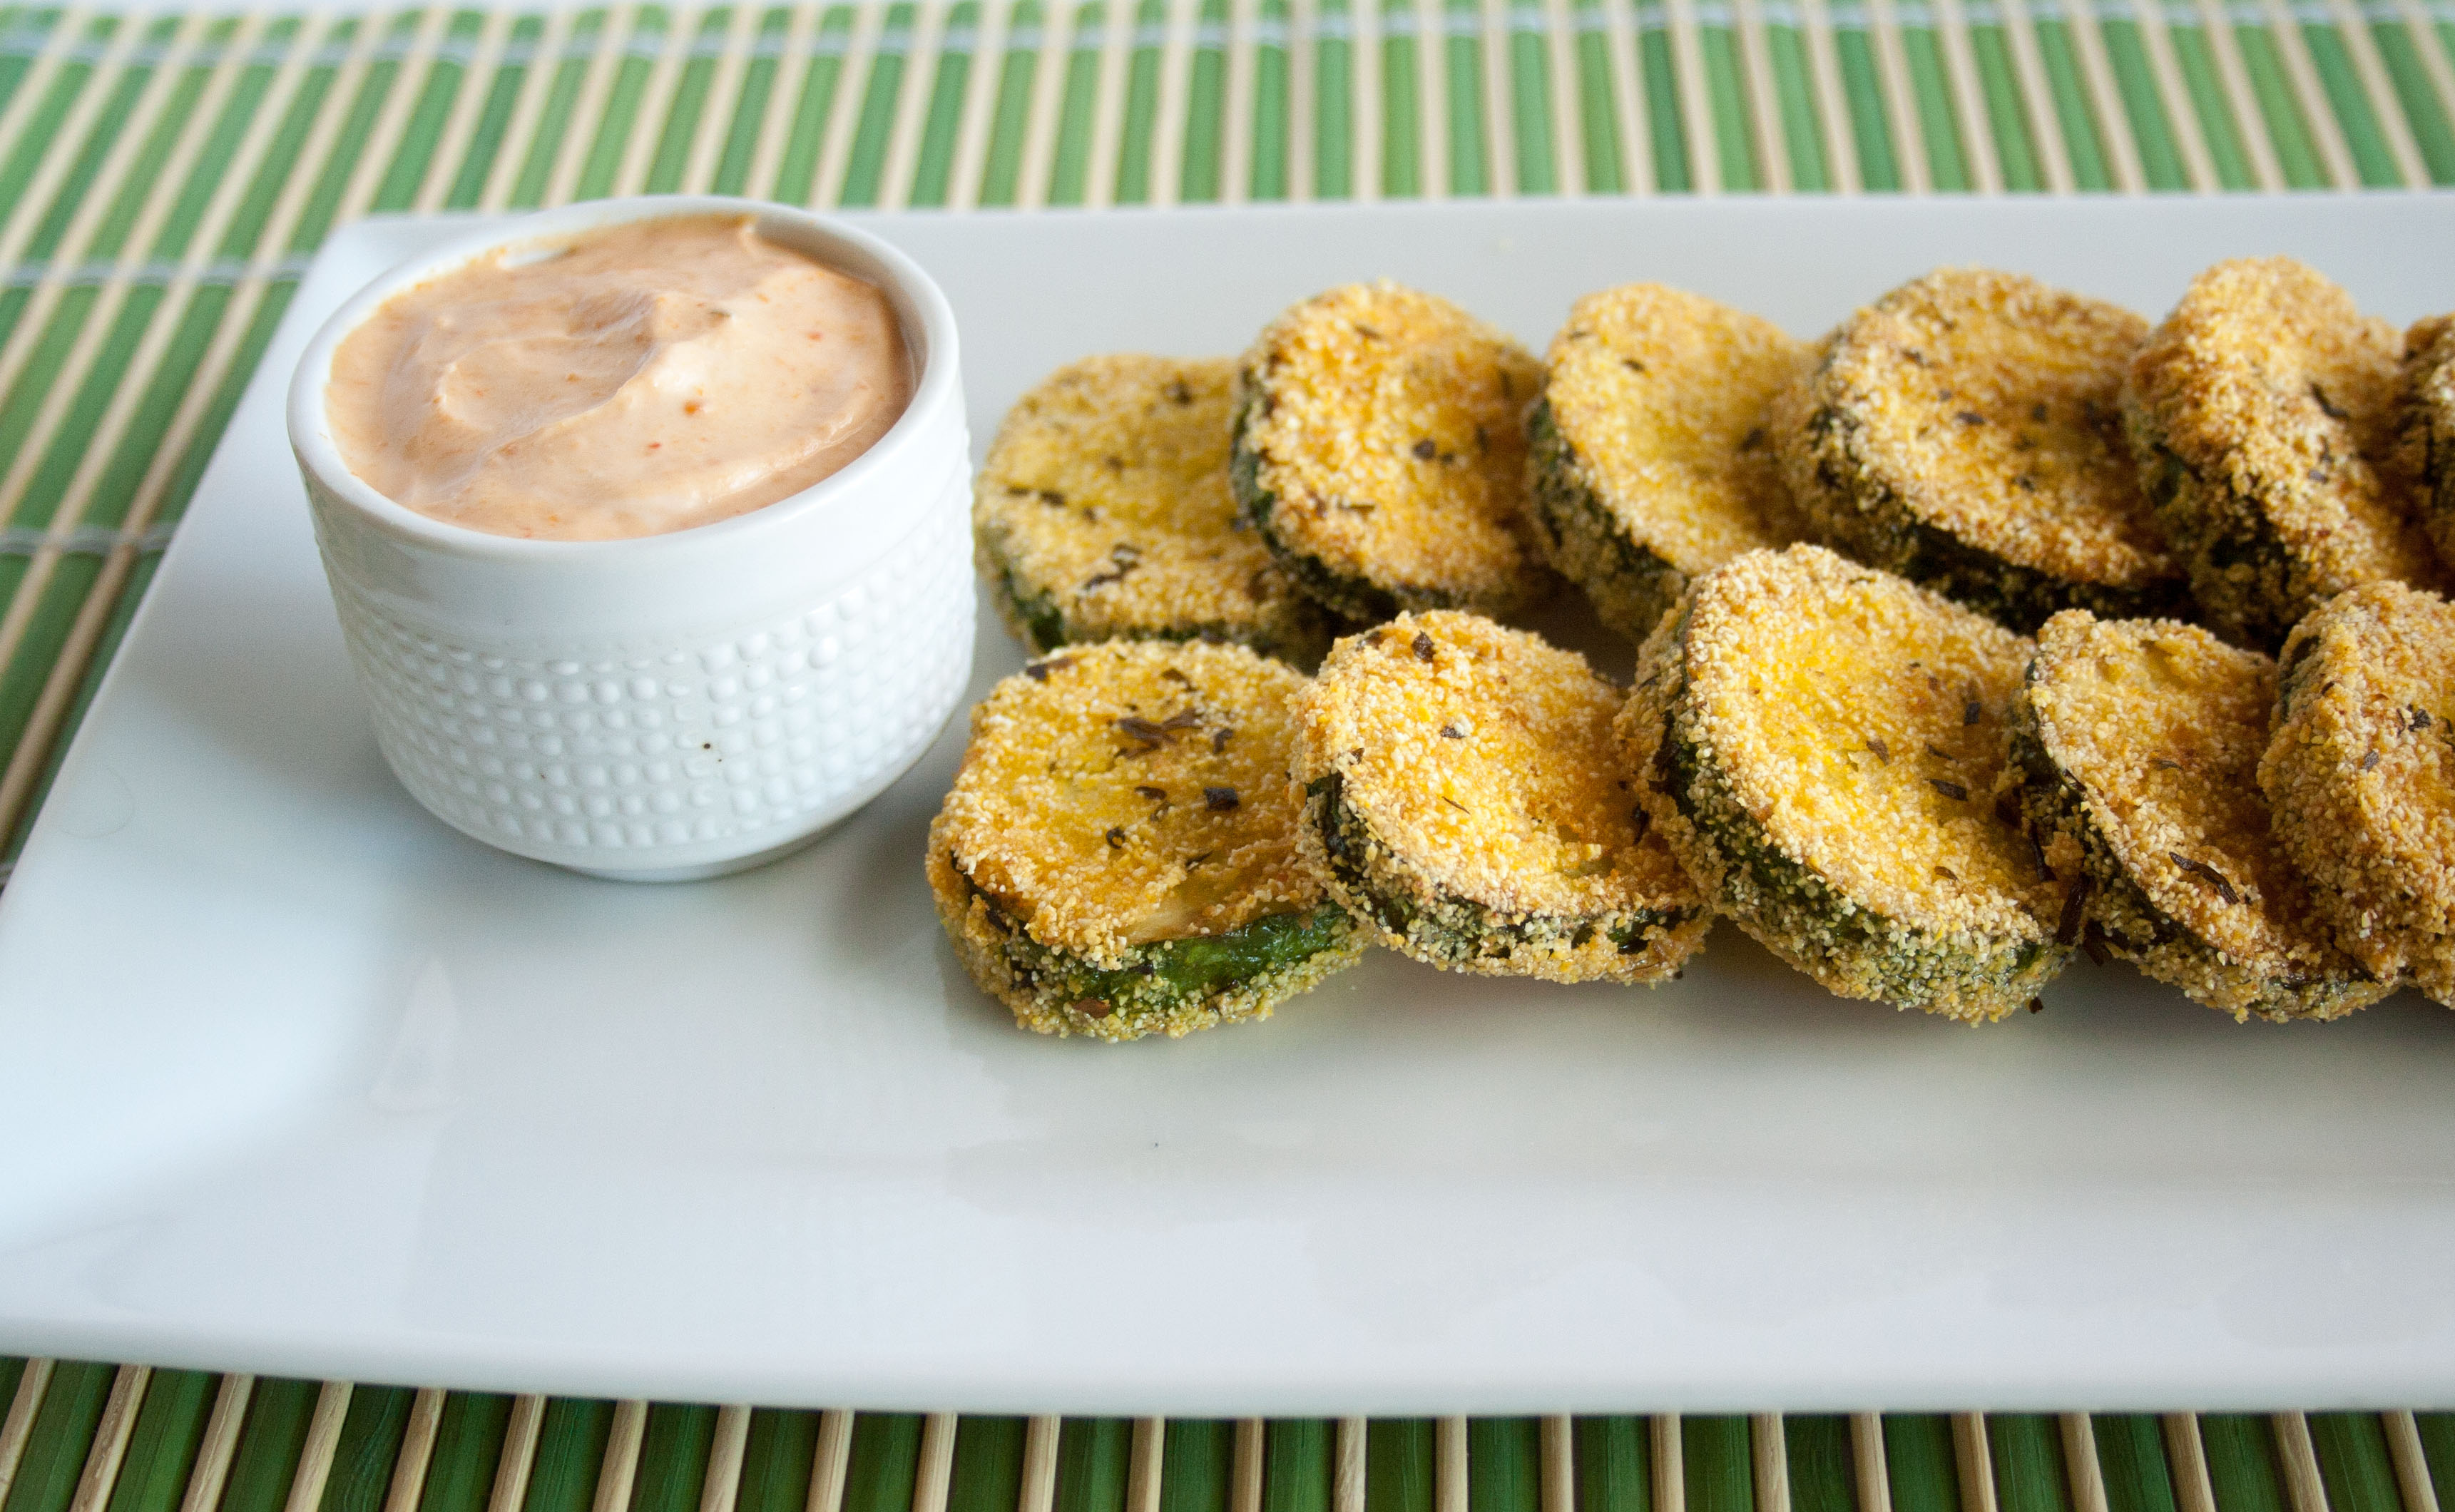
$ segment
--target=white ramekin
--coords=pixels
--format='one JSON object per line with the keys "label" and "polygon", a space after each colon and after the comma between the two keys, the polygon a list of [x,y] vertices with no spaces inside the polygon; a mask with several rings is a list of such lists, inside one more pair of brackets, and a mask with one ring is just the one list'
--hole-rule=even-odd
{"label": "white ramekin", "polygon": [[[723,197],[663,196],[603,201],[546,212],[395,269],[344,304],[311,341],[291,387],[287,417],[337,613],[386,759],[409,792],[444,821],[499,849],[599,876],[641,880],[688,880],[754,866],[804,842],[881,791],[921,756],[952,711],[968,677],[975,607],[967,532],[968,448],[954,318],[943,292],[912,260],[871,235],[799,210]],[[910,407],[883,438],[842,471],[786,499],[728,520],[665,534],[610,541],[528,541],[436,521],[387,499],[350,472],[335,444],[324,404],[332,359],[341,339],[388,297],[484,253],[624,222],[717,212],[755,213],[762,235],[872,281],[887,292],[912,350],[918,380]]]}

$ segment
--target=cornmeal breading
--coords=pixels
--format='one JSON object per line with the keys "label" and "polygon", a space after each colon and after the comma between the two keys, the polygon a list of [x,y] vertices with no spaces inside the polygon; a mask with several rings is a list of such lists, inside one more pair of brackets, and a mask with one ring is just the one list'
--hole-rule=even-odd
{"label": "cornmeal breading", "polygon": [[1299,800],[1288,782],[1298,736],[1291,702],[1306,679],[1241,646],[1118,641],[1068,649],[1003,680],[973,713],[971,741],[930,837],[928,870],[943,923],[974,978],[1036,1031],[1123,1039],[1268,1016],[1273,1004],[1357,958],[1363,941],[1296,845]]}
{"label": "cornmeal breading", "polygon": [[2404,335],[2399,413],[2399,466],[2418,489],[2418,511],[2438,553],[2442,573],[2455,568],[2455,315],[2438,315],[2417,322]]}
{"label": "cornmeal breading", "polygon": [[2044,626],[2016,710],[2011,746],[2027,777],[2023,800],[2033,835],[2065,837],[2079,847],[2087,888],[2080,910],[2106,943],[2148,975],[2238,1018],[2335,1018],[2376,1000],[2389,990],[2335,946],[2303,879],[2279,850],[2256,778],[2276,692],[2275,664],[2262,655],[2227,646],[2203,629],[2168,620],[2100,621],[2078,610],[2058,615]]}
{"label": "cornmeal breading", "polygon": [[1059,370],[1019,399],[1004,418],[976,484],[973,516],[978,564],[1009,628],[1035,652],[1108,638],[1231,639],[1309,668],[1327,651],[1330,620],[1273,561],[1266,545],[1239,520],[1228,483],[1233,361],[1126,354],[1090,357]]}
{"label": "cornmeal breading", "polygon": [[2258,773],[2284,851],[2308,879],[2313,897],[2344,949],[2382,980],[2409,977],[2439,1002],[2455,1007],[2455,607],[2436,595],[2389,581],[2349,589],[2305,618],[2293,632],[2281,657],[2283,686],[2274,730]]}
{"label": "cornmeal breading", "polygon": [[1469,613],[1414,614],[1338,642],[1301,706],[1303,726],[1299,777],[1308,785],[1303,845],[1336,895],[1391,948],[1443,968],[1565,981],[1656,982],[1670,977],[1701,943],[1712,917],[1662,842],[1649,836],[1611,731],[1620,696],[1577,655]]}
{"label": "cornmeal breading", "polygon": [[1700,577],[1645,643],[1618,730],[1656,829],[1709,898],[1767,947],[1835,992],[1973,1020],[1992,1019],[2029,1002],[2069,957],[2052,929],[2063,897],[2012,821],[2003,728],[2032,643],[1987,619],[1901,580],[1812,546],[1746,553]]}
{"label": "cornmeal breading", "polygon": [[1589,593],[1605,623],[1641,640],[1694,575],[1747,549],[1785,545],[1800,534],[1773,454],[1765,412],[1773,396],[1803,372],[1815,350],[1756,316],[1658,284],[1633,284],[1578,300],[1551,348],[1544,394],[1529,416],[1532,505],[1552,564]]}
{"label": "cornmeal breading", "polygon": [[2424,533],[2408,510],[2408,483],[2391,458],[2399,349],[2396,333],[2384,321],[2362,316],[2345,292],[2291,257],[2222,262],[2201,273],[2134,359],[2123,400],[2130,440],[2160,523],[2188,573],[2204,621],[2235,644],[2273,652],[2300,618],[2337,593],[2365,582],[2390,579],[2435,587],[2438,568]]}
{"label": "cornmeal breading", "polygon": [[2144,320],[2119,307],[2050,288],[2021,274],[1961,269],[1938,271],[1897,289],[1841,324],[1820,360],[1777,405],[1774,431],[1784,477],[1814,535],[1858,559],[1898,574],[2025,633],[2060,608],[2082,607],[2116,614],[2161,612],[2181,602],[2183,583],[2124,455],[2118,400],[2126,363],[2148,331]]}
{"label": "cornmeal breading", "polygon": [[1371,623],[1410,609],[1457,607],[1505,615],[1540,595],[1550,584],[1523,509],[1526,449],[1521,413],[1542,381],[1540,365],[1512,339],[1441,299],[1386,282],[1339,288],[1293,307],[1266,329],[1240,363],[1231,480],[1238,503],[1285,568],[1317,599],[1353,619]]}

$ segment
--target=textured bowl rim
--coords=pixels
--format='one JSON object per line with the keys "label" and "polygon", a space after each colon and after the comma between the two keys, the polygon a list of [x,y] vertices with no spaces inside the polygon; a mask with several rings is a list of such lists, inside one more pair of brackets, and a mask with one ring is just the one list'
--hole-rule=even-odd
{"label": "textured bowl rim", "polygon": [[[510,224],[462,236],[378,275],[341,304],[311,338],[289,386],[286,410],[288,435],[303,468],[338,500],[396,539],[462,558],[610,566],[626,557],[686,556],[731,550],[857,497],[864,481],[925,442],[933,418],[960,401],[958,335],[953,312],[942,290],[918,263],[881,237],[831,217],[774,202],[721,195],[645,195],[595,201],[523,214]],[[396,502],[352,472],[332,435],[325,401],[334,356],[345,337],[392,296],[490,253],[525,244],[619,225],[719,213],[742,213],[852,251],[874,262],[887,276],[900,317],[917,312],[922,326],[922,366],[911,399],[887,433],[840,471],[775,502],[721,520],[654,534],[594,540],[542,539],[497,534],[426,515]]]}

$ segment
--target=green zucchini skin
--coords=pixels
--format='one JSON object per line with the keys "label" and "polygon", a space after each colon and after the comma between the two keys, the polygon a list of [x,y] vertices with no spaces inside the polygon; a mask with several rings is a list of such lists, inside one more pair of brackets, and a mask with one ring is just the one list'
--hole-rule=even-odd
{"label": "green zucchini skin", "polygon": [[1638,659],[1636,698],[1647,700],[1662,737],[1652,757],[1645,801],[1680,862],[1714,906],[1773,953],[1837,994],[1979,1021],[1998,1018],[2034,998],[2069,962],[2069,946],[2043,939],[2002,941],[1958,932],[1938,931],[1880,915],[1849,897],[1810,866],[1788,854],[1739,801],[1691,704],[1682,645],[1694,601],[1692,596],[1655,632]]}
{"label": "green zucchini skin", "polygon": [[2235,1018],[2256,1017],[2273,1022],[2335,1018],[2378,999],[2384,988],[2364,975],[2278,978],[2244,967],[2156,904],[2123,863],[2089,811],[2083,788],[2055,762],[2039,731],[2033,708],[2025,697],[2017,702],[2009,732],[2010,755],[2022,779],[2019,802],[2030,833],[2045,847],[2056,835],[2070,837],[2078,845],[2087,893],[2079,912],[2068,918],[2074,939],[2092,927],[2109,953],[2131,962],[2152,979],[2187,989],[2195,982],[2221,978],[2243,1001]]}
{"label": "green zucchini skin", "polygon": [[1698,909],[1630,910],[1600,917],[1505,916],[1434,883],[1374,832],[1364,816],[1345,800],[1343,776],[1333,770],[1309,783],[1303,821],[1321,840],[1333,897],[1408,944],[1406,953],[1446,969],[1472,970],[1508,963],[1521,949],[1576,948],[1600,932],[1626,956],[1639,955],[1657,939],[1696,918]]}
{"label": "green zucchini skin", "polygon": [[1538,400],[1528,415],[1531,508],[1553,567],[1587,592],[1605,624],[1640,642],[1686,590],[1688,575],[1631,537],[1586,479],[1586,468],[1555,420],[1549,398]]}
{"label": "green zucchini skin", "polygon": [[1243,515],[1261,537],[1278,562],[1308,596],[1355,624],[1378,624],[1408,611],[1467,607],[1455,595],[1429,589],[1393,590],[1358,575],[1342,573],[1290,542],[1273,522],[1279,499],[1260,485],[1261,454],[1248,438],[1258,398],[1237,407],[1229,465],[1230,491]]}
{"label": "green zucchini skin", "polygon": [[2153,413],[2126,394],[2125,431],[2156,520],[2177,556],[2185,564],[2204,623],[2233,644],[2274,655],[2300,615],[2313,605],[2313,584],[2256,498],[2203,477],[2170,445]]}
{"label": "green zucchini skin", "polygon": [[2191,604],[2186,584],[2180,578],[2161,579],[2135,588],[2061,578],[1991,554],[1923,519],[1901,495],[1865,465],[1856,443],[1861,423],[1837,407],[1826,406],[1810,413],[1804,425],[1815,484],[1798,502],[1827,543],[1868,565],[1887,570],[1948,597],[2023,635],[2033,635],[2052,615],[2065,609],[2084,609],[2107,618],[2185,616]]}
{"label": "green zucchini skin", "polygon": [[[1180,1034],[1218,1023],[1266,1016],[1270,1007],[1360,958],[1365,942],[1355,919],[1333,901],[1307,910],[1267,915],[1228,934],[1155,941],[1128,949],[1118,963],[1107,967],[1033,939],[1024,925],[954,866],[951,855],[944,862],[962,885],[962,915],[950,922],[950,935],[1002,998],[1029,1028],[1122,1039],[1152,1033]],[[977,918],[983,929],[962,927]]]}
{"label": "green zucchini skin", "polygon": [[1036,656],[1048,655],[1066,645],[1111,638],[1128,638],[1179,642],[1240,643],[1309,673],[1327,652],[1338,629],[1329,612],[1308,597],[1298,613],[1293,635],[1275,635],[1250,624],[1211,624],[1148,629],[1115,637],[1113,632],[1096,631],[1068,619],[1054,595],[1029,592],[988,536],[977,537],[976,565],[983,579],[993,587],[995,603],[1004,626]]}

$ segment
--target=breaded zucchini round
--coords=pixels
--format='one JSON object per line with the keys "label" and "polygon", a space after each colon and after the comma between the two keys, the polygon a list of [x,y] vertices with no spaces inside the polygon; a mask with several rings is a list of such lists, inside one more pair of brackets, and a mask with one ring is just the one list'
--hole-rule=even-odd
{"label": "breaded zucchini round", "polygon": [[2179,605],[2183,585],[2123,454],[2119,396],[2126,363],[2148,329],[2140,317],[2116,306],[2051,288],[2022,274],[1948,268],[1901,286],[1840,325],[1816,366],[1778,402],[1774,434],[1785,479],[1813,536],[1864,562],[1892,571],[2027,634],[2059,609],[2078,607],[2119,615],[2164,612]]}
{"label": "breaded zucchini round", "polygon": [[1814,546],[1747,553],[1700,577],[1640,650],[1636,683],[1616,726],[1654,827],[1709,899],[1766,947],[1834,992],[1978,1022],[2028,1004],[2069,958],[2054,931],[2063,896],[1998,802],[2005,777],[2004,725],[2032,645],[1993,621],[1906,582]]}
{"label": "breaded zucchini round", "polygon": [[2455,608],[2438,595],[2382,581],[2346,591],[2305,618],[2293,632],[2280,659],[2283,678],[2274,731],[2258,772],[2285,854],[2302,870],[2339,943],[2374,975],[2391,982],[2407,975],[2435,1000],[2455,1007]]}
{"label": "breaded zucchini round", "polygon": [[1568,981],[1657,982],[1673,975],[1704,939],[1712,916],[1636,806],[1611,731],[1620,696],[1578,655],[1471,614],[1430,611],[1340,640],[1300,703],[1303,728],[1298,774],[1307,786],[1302,844],[1336,895],[1393,950],[1446,969]]}
{"label": "breaded zucchini round", "polygon": [[1292,698],[1306,686],[1303,676],[1239,645],[1117,641],[1070,649],[1004,679],[973,712],[971,740],[930,836],[926,868],[943,924],[967,970],[1028,1029],[1118,1040],[1268,1016],[1273,1005],[1358,958],[1364,939],[1297,848],[1298,799],[1288,779],[1298,738]]}
{"label": "breaded zucchini round", "polygon": [[2010,748],[2026,779],[2021,800],[2031,832],[2053,853],[2078,852],[2085,891],[2075,920],[2096,925],[2110,947],[2154,978],[2240,1019],[2335,1018],[2376,1000],[2389,990],[2336,947],[2303,882],[2273,840],[2268,809],[2255,780],[2276,692],[2275,663],[2263,655],[2226,646],[2204,629],[2161,619],[2101,621],[2077,610],[2058,615],[2045,624],[2014,712]]}
{"label": "breaded zucchini round", "polygon": [[1109,638],[1229,639],[1309,668],[1326,652],[1333,627],[1321,608],[1301,593],[1237,516],[1228,481],[1233,361],[1125,354],[1090,357],[1060,369],[1020,398],[1004,419],[975,487],[973,520],[977,562],[1010,630],[1034,652]]}
{"label": "breaded zucchini round", "polygon": [[2345,292],[2297,260],[2274,257],[2221,263],[2199,275],[2133,361],[2123,401],[2131,445],[2160,524],[2186,569],[2204,621],[2233,643],[2273,653],[2301,616],[2343,589],[2383,578],[2434,584],[2436,563],[2389,464],[2398,353],[2397,334],[2385,322],[2362,316]]}
{"label": "breaded zucchini round", "polygon": [[2442,569],[2455,569],[2455,313],[2425,318],[2406,332],[2403,357],[2399,443],[2403,474],[2417,485],[2419,513],[2437,551]]}
{"label": "breaded zucchini round", "polygon": [[1541,383],[1541,366],[1510,337],[1439,298],[1385,282],[1336,289],[1292,307],[1268,326],[1240,361],[1230,476],[1237,502],[1282,564],[1312,596],[1352,619],[1375,623],[1405,610],[1456,607],[1502,615],[1538,597],[1550,584],[1523,509],[1526,451],[1521,413]]}
{"label": "breaded zucchini round", "polygon": [[1768,403],[1808,364],[1814,350],[1762,318],[1661,285],[1635,283],[1579,299],[1549,351],[1549,378],[1528,419],[1531,503],[1551,564],[1588,592],[1604,621],[1633,639],[1642,639],[1694,575],[1747,549],[1785,545],[1799,535],[1766,430]]}

